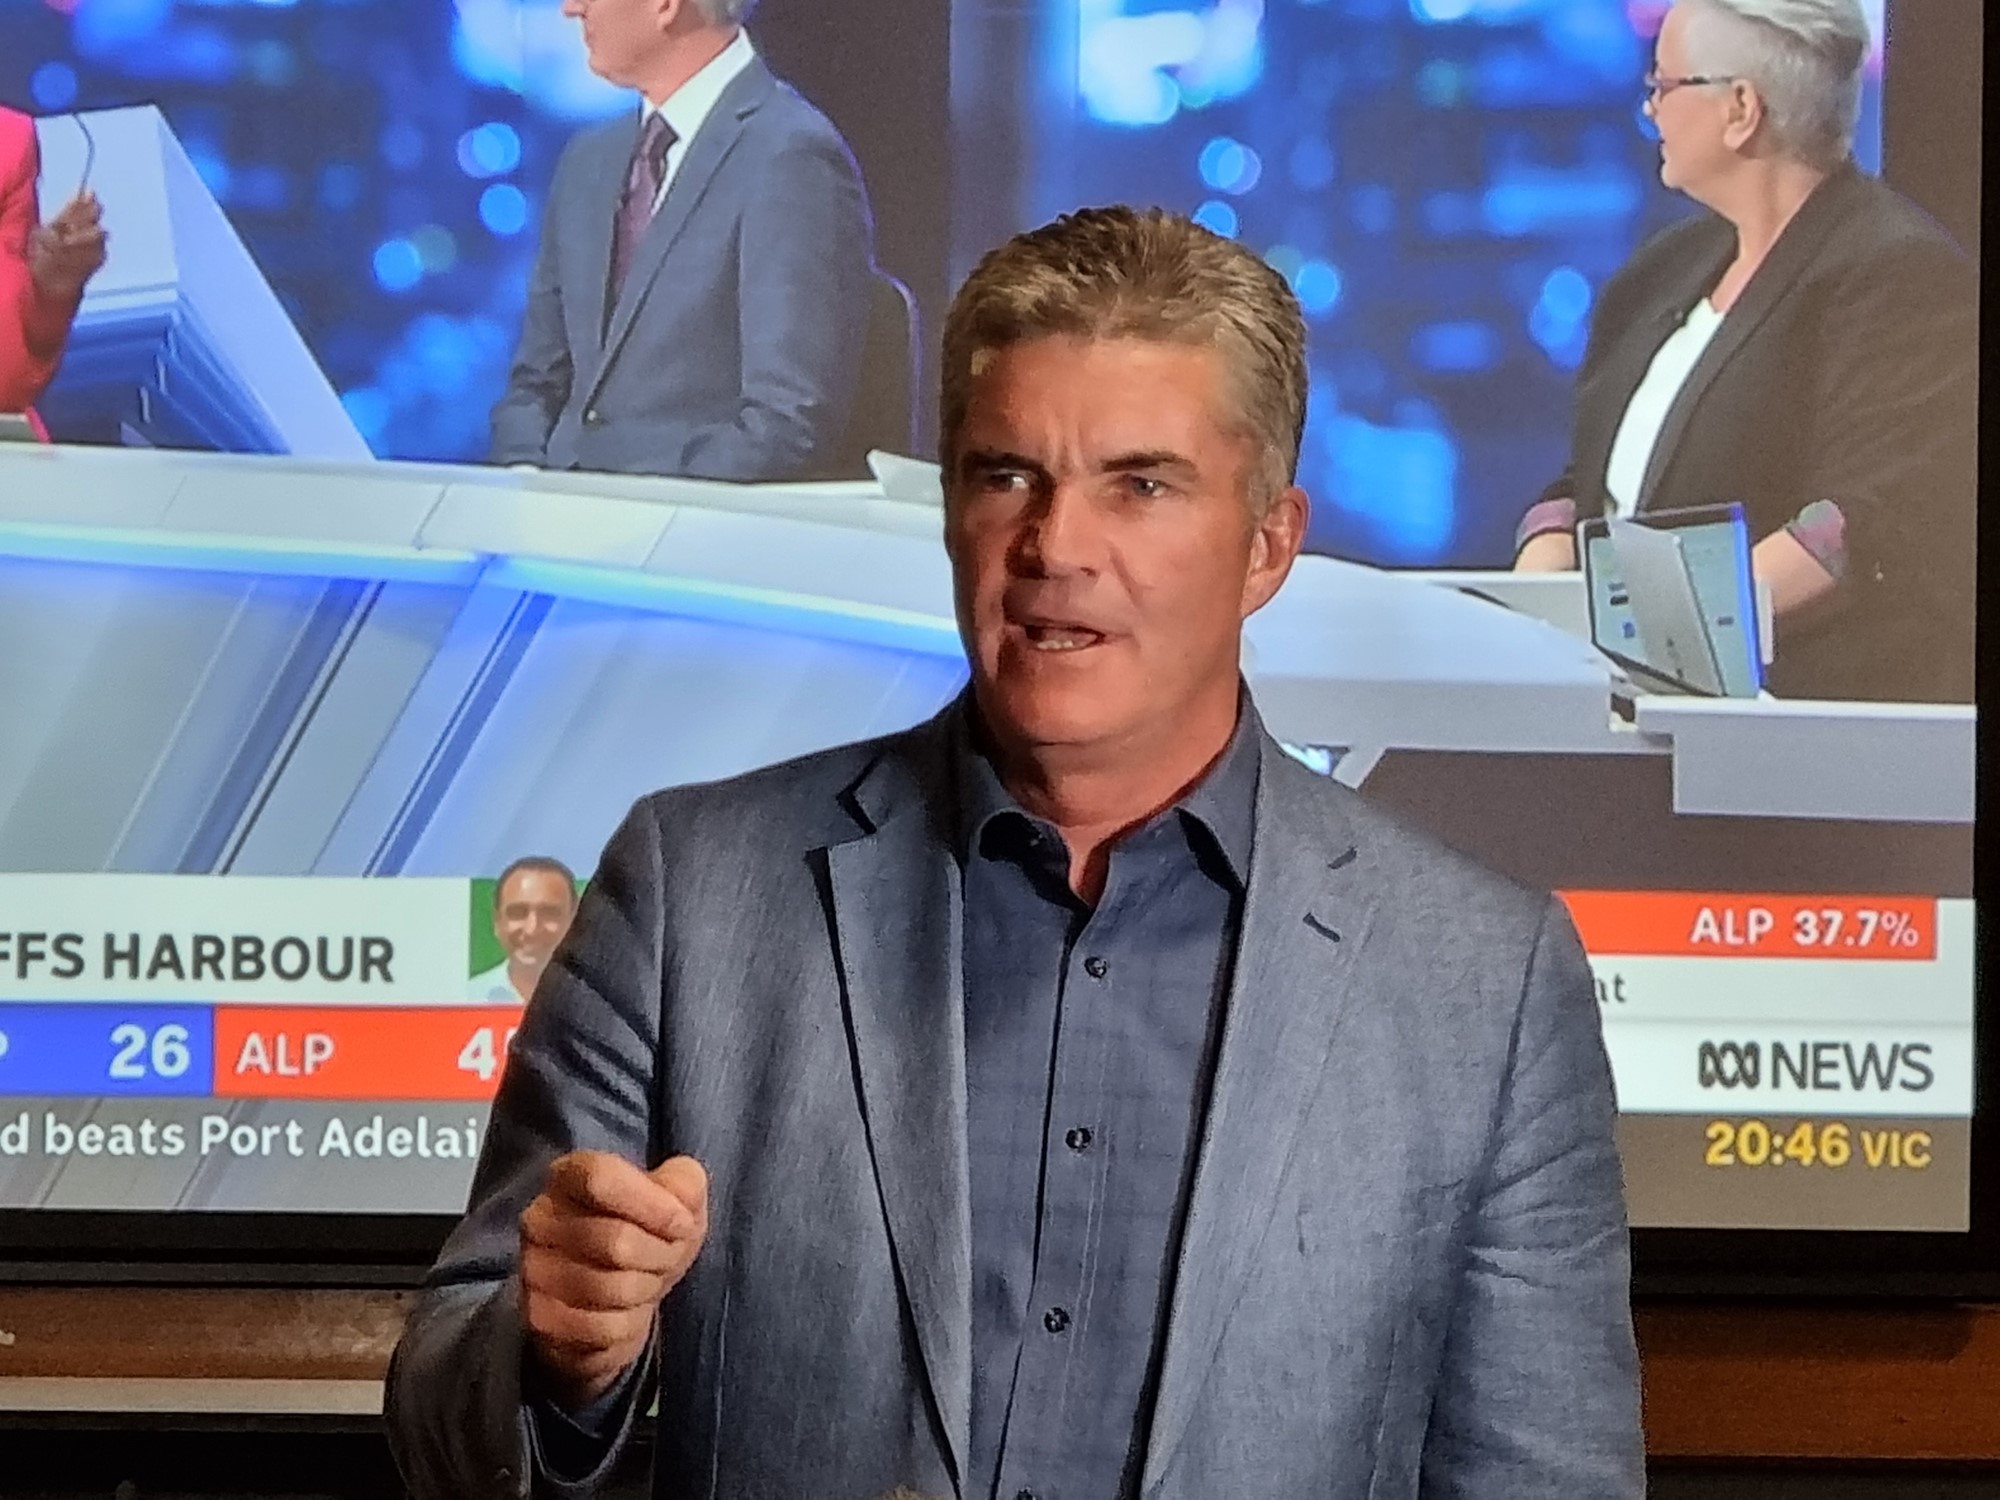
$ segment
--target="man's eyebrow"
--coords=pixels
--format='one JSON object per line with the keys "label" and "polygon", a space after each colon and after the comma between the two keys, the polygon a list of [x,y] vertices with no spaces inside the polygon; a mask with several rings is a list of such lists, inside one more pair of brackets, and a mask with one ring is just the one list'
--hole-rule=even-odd
{"label": "man's eyebrow", "polygon": [[1016,452],[984,448],[973,448],[962,452],[959,461],[960,469],[966,471],[1017,470],[1040,476],[1046,472],[1043,466],[1035,460]]}
{"label": "man's eyebrow", "polygon": [[1161,449],[1133,451],[1112,456],[1100,465],[1101,471],[1108,473],[1126,473],[1147,470],[1167,469],[1191,476],[1198,472],[1198,466],[1190,459],[1174,451]]}

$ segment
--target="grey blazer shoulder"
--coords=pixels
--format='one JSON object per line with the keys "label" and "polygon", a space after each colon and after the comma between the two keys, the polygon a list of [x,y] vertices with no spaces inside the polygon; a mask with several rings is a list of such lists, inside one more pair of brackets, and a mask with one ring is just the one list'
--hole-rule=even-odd
{"label": "grey blazer shoulder", "polygon": [[[710,1169],[712,1232],[695,1268],[664,1304],[649,1367],[661,1399],[654,1493],[871,1500],[904,1485],[923,1495],[957,1495],[971,1429],[970,1249],[959,901],[948,734],[939,722],[708,786],[669,789],[640,800],[615,836],[513,1045],[464,1222],[446,1246],[400,1344],[388,1386],[391,1437],[414,1494],[594,1493],[639,1402],[614,1423],[600,1473],[565,1485],[549,1472],[521,1396],[514,1223],[558,1153],[587,1146],[649,1163],[686,1151]],[[1248,895],[1143,1466],[1146,1500],[1210,1500],[1217,1494],[1631,1500],[1643,1487],[1624,1224],[1610,1085],[1588,968],[1559,905],[1479,867],[1294,762],[1264,736]]]}
{"label": "grey blazer shoulder", "polygon": [[[717,110],[742,120],[741,143],[748,156],[765,160],[793,149],[817,150],[859,172],[847,143],[831,120],[792,86],[777,77],[760,61],[753,64],[718,104]],[[637,137],[637,115],[629,112],[574,133],[559,154],[552,182],[552,190],[600,193],[607,182],[616,190],[627,170]]]}

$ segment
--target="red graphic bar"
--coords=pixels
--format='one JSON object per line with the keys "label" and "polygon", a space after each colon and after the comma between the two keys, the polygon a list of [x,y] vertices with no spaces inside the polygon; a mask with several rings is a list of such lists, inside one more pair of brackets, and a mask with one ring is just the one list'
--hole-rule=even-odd
{"label": "red graphic bar", "polygon": [[1693,956],[1930,960],[1936,957],[1936,900],[1928,897],[1777,895],[1726,893],[1572,891],[1562,893],[1588,952],[1597,956]]}
{"label": "red graphic bar", "polygon": [[333,1100],[486,1100],[492,1096],[522,1011],[520,1007],[392,1008],[218,1007],[215,1011],[213,1095],[220,1098],[303,1098]]}

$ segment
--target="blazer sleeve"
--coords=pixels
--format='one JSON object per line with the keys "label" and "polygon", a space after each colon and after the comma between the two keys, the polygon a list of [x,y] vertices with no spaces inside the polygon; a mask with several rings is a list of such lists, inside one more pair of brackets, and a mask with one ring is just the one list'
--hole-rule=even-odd
{"label": "blazer sleeve", "polygon": [[1860,591],[1884,590],[1903,599],[1931,597],[1942,607],[1969,602],[1977,589],[1972,567],[1976,502],[1978,347],[1975,271],[1970,261],[1942,238],[1912,237],[1877,255],[1850,261],[1824,286],[1810,401],[1805,408],[1812,432],[1797,450],[1808,457],[1806,492],[1812,502],[1830,500],[1839,508],[1845,556],[1844,586]]}
{"label": "blazer sleeve", "polygon": [[37,179],[39,171],[39,150],[31,124],[22,134],[22,146],[8,160],[0,161],[0,412],[22,412],[34,403],[53,379],[80,299],[53,300],[43,295],[32,279],[27,256],[28,238],[38,222]]}
{"label": "blazer sleeve", "polygon": [[385,1391],[385,1419],[397,1462],[413,1500],[454,1500],[465,1495],[582,1497],[595,1494],[614,1467],[652,1390],[649,1370],[630,1383],[616,1410],[595,1414],[588,1431],[602,1443],[594,1470],[558,1473],[545,1452],[527,1368],[518,1276],[518,1221],[558,1156],[583,1148],[613,1152],[649,1169],[654,1163],[653,1103],[660,1036],[663,872],[658,819],[650,802],[640,802],[612,837],[566,936],[523,1016],[502,1076],[464,1217],[426,1280],[392,1359]]}
{"label": "blazer sleeve", "polygon": [[744,481],[786,478],[800,474],[841,440],[855,400],[873,270],[872,225],[858,169],[839,138],[829,132],[800,135],[770,159],[743,212],[739,249],[739,310],[742,365],[740,404],[732,421],[697,428],[690,436],[678,471],[690,477]]}
{"label": "blazer sleeve", "polygon": [[561,302],[560,209],[566,195],[561,191],[570,157],[567,151],[556,170],[545,208],[519,339],[504,393],[491,412],[490,462],[544,464],[549,437],[570,395],[574,371]]}
{"label": "blazer sleeve", "polygon": [[1645,1484],[1638,1363],[1629,1305],[1630,1263],[1621,1174],[1613,1133],[1615,1107],[1591,972],[1565,910],[1550,900],[1525,975],[1509,1073],[1468,1234],[1422,1465],[1420,1491],[1425,1500],[1640,1500]]}

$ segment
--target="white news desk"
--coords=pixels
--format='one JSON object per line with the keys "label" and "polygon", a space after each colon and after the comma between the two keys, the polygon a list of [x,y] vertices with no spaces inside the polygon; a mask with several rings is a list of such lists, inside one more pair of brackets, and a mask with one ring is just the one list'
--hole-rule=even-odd
{"label": "white news desk", "polygon": [[[878,482],[762,486],[393,463],[338,463],[210,454],[0,445],[0,571],[45,565],[345,580],[517,593],[864,647],[947,666],[960,658],[934,488],[913,465],[891,480],[892,496]],[[1614,710],[1612,667],[1579,636],[1584,606],[1580,578],[1392,572],[1307,556],[1273,603],[1250,622],[1244,664],[1271,729],[1292,744],[1340,748],[1339,776],[1357,783],[1382,754],[1402,750],[1672,757],[1675,812],[1960,824],[1972,821],[1976,723],[1972,708],[1642,697],[1629,722]]]}

